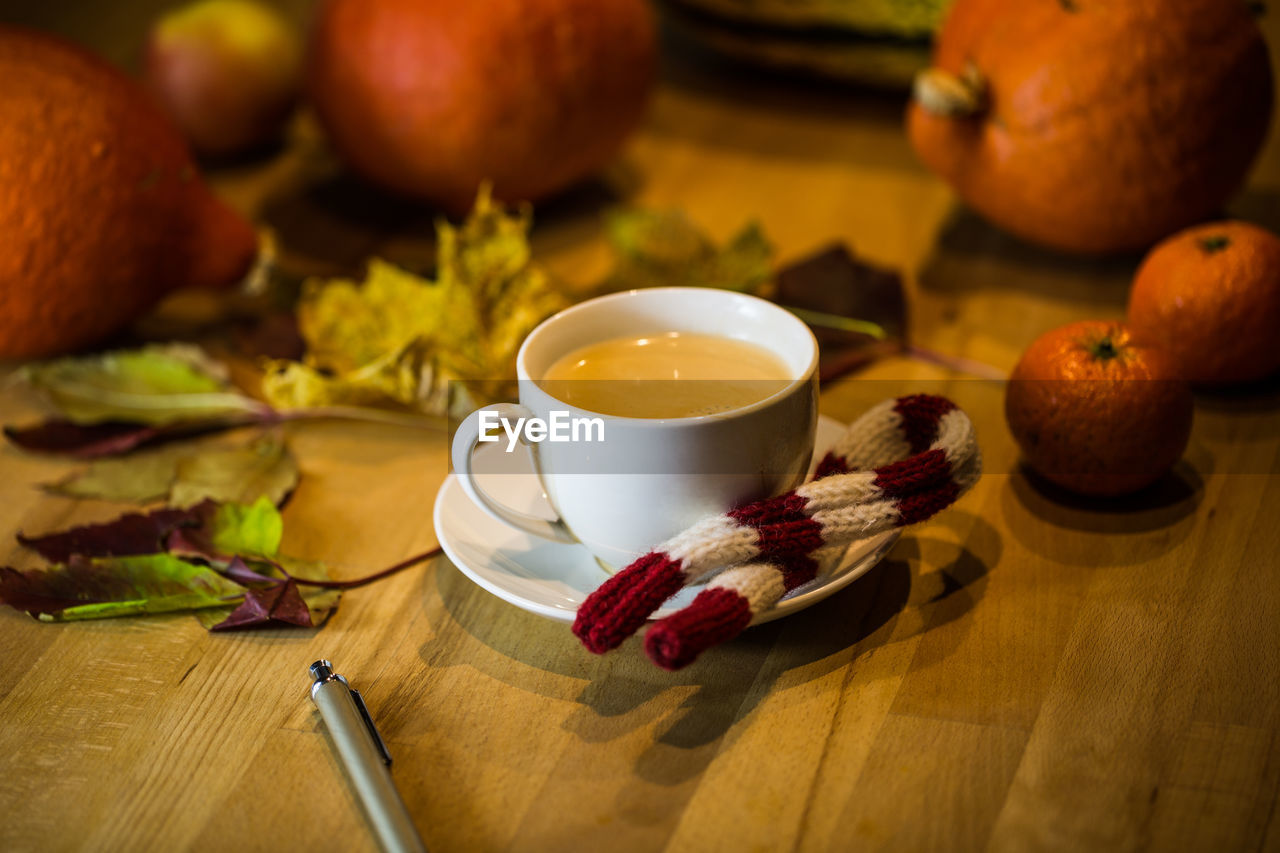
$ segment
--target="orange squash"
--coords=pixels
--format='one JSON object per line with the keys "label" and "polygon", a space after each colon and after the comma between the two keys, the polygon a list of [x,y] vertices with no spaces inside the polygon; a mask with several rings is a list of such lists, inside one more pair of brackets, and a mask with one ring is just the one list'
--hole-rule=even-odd
{"label": "orange squash", "polygon": [[13,27],[0,28],[0,359],[47,357],[100,343],[148,310],[167,293],[179,287],[229,287],[241,280],[257,256],[257,237],[250,223],[215,197],[202,181],[180,134],[137,82],[77,46],[56,37]]}
{"label": "orange squash", "polygon": [[956,0],[935,45],[934,67],[919,74],[907,119],[911,142],[922,162],[950,183],[965,202],[997,225],[1030,241],[1066,251],[1096,253],[1142,248],[1185,226],[1219,214],[1222,204],[1241,186],[1264,139],[1272,111],[1272,78],[1265,44],[1245,1],[1231,0]]}
{"label": "orange squash", "polygon": [[310,101],[335,150],[352,170],[392,191],[431,202],[458,216],[470,209],[481,183],[491,181],[494,197],[507,201],[540,201],[598,170],[614,157],[644,115],[656,65],[654,12],[647,0],[508,0],[498,3],[457,0],[326,0],[318,5],[309,45],[308,84]]}

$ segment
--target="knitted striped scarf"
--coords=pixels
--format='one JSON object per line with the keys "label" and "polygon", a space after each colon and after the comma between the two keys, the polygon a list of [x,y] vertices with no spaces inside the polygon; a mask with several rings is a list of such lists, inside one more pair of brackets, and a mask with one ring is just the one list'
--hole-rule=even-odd
{"label": "knitted striped scarf", "polygon": [[946,398],[921,394],[883,401],[855,421],[818,464],[813,479],[792,491],[704,519],[639,558],[604,582],[578,608],[573,630],[587,649],[598,654],[613,649],[638,630],[661,604],[685,586],[706,584],[689,605],[652,625],[645,636],[645,651],[659,667],[681,669],[709,647],[733,638],[790,591],[835,569],[851,542],[925,520],[951,504],[976,482],[981,472],[981,458],[969,417]]}

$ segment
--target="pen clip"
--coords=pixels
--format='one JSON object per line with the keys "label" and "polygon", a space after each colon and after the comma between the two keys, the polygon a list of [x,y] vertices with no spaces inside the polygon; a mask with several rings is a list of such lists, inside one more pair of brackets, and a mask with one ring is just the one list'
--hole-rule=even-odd
{"label": "pen clip", "polygon": [[358,690],[349,687],[349,692],[365,724],[384,763],[389,766],[392,764],[392,758]]}

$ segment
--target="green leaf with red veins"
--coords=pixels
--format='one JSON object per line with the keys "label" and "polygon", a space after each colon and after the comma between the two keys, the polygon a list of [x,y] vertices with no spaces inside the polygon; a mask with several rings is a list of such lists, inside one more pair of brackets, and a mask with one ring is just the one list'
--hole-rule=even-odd
{"label": "green leaf with red veins", "polygon": [[217,506],[211,500],[185,509],[167,507],[147,513],[130,513],[104,523],[80,526],[31,538],[19,532],[17,536],[19,543],[34,550],[51,563],[65,563],[74,555],[85,557],[127,556],[161,553],[169,550],[167,543],[176,531],[199,528],[210,523]]}
{"label": "green leaf with red veins", "polygon": [[115,422],[160,425],[230,416],[260,417],[270,408],[231,387],[224,367],[208,358],[200,348],[189,344],[150,345],[141,349],[116,351],[85,357],[71,357],[30,365],[17,374],[38,391],[68,420],[81,425]]}
{"label": "green leaf with red veins", "polygon": [[178,462],[169,502],[176,506],[188,506],[209,498],[224,503],[254,504],[260,497],[266,497],[274,504],[281,505],[296,486],[300,476],[296,460],[279,434],[271,432],[245,446],[207,451],[185,457]]}
{"label": "green leaf with red veins", "polygon": [[295,582],[291,579],[280,584],[265,588],[248,590],[241,605],[234,610],[222,621],[209,627],[213,631],[235,630],[262,627],[273,624],[285,624],[313,627],[311,614]]}
{"label": "green leaf with red veins", "polygon": [[679,210],[653,210],[637,208],[620,208],[609,213],[605,220],[606,235],[615,256],[615,266],[602,288],[613,291],[658,286],[705,286],[754,293],[770,280],[772,248],[757,222],[749,222],[723,246],[717,246],[704,231]]}
{"label": "green leaf with red veins", "polygon": [[212,569],[163,554],[141,556],[92,558],[74,556],[66,563],[39,570],[20,571],[0,567],[0,603],[25,611],[43,621],[70,621],[221,607],[243,595],[246,589]]}
{"label": "green leaf with red veins", "polygon": [[169,445],[157,449],[135,453],[125,458],[106,458],[93,461],[85,468],[42,487],[47,491],[67,497],[97,499],[137,503],[146,503],[162,499],[168,495],[174,480],[179,461],[193,453],[192,448],[181,445]]}

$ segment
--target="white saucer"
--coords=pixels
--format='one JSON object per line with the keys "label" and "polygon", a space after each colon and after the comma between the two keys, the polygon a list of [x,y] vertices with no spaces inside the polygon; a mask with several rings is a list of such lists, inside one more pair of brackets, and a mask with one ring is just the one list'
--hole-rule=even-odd
{"label": "white saucer", "polygon": [[[437,538],[447,556],[467,577],[489,592],[521,608],[560,621],[573,622],[578,605],[608,576],[585,547],[545,541],[514,529],[489,516],[467,498],[453,474],[448,475],[437,495],[433,516]],[[773,609],[762,615],[755,624],[766,622],[795,612],[823,600],[863,574],[880,561],[901,534],[897,529],[850,544],[839,566],[831,574],[790,591]],[[477,474],[478,485],[500,502],[535,515],[553,517],[525,453],[506,453],[495,444],[478,449],[477,454],[496,453],[495,457],[475,470],[501,471],[505,473]],[[836,421],[820,415],[816,433],[814,464],[846,429]],[[701,587],[691,587],[681,591],[651,618],[661,618],[689,603]]]}

